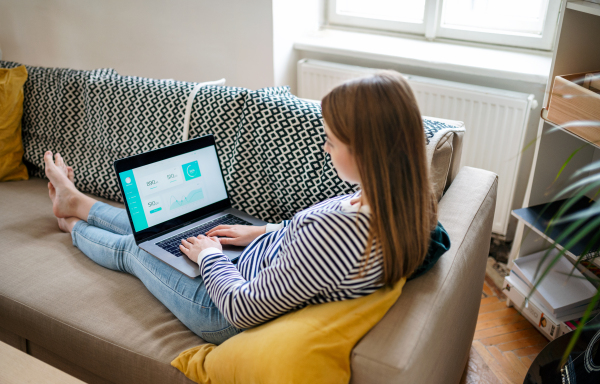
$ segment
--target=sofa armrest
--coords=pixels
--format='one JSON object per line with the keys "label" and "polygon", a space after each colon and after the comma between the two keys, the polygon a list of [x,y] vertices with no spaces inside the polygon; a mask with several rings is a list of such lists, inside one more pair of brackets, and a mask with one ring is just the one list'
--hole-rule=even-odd
{"label": "sofa armrest", "polygon": [[399,299],[380,322],[357,344],[351,355],[352,375],[351,383],[458,383],[466,364],[476,325],[490,241],[497,191],[497,175],[489,171],[468,167],[463,167],[440,202],[439,207],[439,220],[449,233],[452,245],[431,270],[423,276],[407,283]]}

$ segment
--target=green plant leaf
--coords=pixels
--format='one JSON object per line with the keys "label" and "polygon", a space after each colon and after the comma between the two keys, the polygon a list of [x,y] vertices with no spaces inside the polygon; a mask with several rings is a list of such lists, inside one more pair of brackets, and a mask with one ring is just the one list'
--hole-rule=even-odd
{"label": "green plant leaf", "polygon": [[582,219],[589,219],[599,214],[600,214],[600,202],[595,202],[594,204],[584,210],[562,217],[556,220],[554,224],[559,224],[575,220]]}
{"label": "green plant leaf", "polygon": [[581,219],[572,224],[555,240],[555,244],[560,244],[562,240],[577,229],[579,229],[578,233],[574,235],[570,241],[565,245],[553,259],[549,265],[544,270],[540,278],[537,277],[542,265],[550,254],[553,248],[550,249],[545,253],[537,267],[534,276],[535,283],[533,288],[536,289],[544,278],[545,278],[552,268],[560,258],[590,232],[596,229],[600,226],[600,216],[581,228],[578,228],[588,219]]}
{"label": "green plant leaf", "polygon": [[[555,199],[559,199],[567,194],[567,193],[577,189],[577,188],[581,188],[592,184],[597,188],[600,184],[600,174],[595,174],[577,181],[574,183],[566,187],[558,193],[555,197]],[[595,189],[591,188],[590,190]]]}
{"label": "green plant leaf", "polygon": [[570,162],[573,158],[579,151],[585,147],[585,145],[577,149],[572,153],[571,154],[563,164],[559,170],[553,182],[553,183],[557,181],[560,176],[565,168]]}

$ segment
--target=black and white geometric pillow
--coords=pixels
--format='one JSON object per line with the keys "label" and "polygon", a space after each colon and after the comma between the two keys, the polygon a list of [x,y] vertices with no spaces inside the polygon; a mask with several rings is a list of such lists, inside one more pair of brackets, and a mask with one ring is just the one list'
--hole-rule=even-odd
{"label": "black and white geometric pillow", "polygon": [[355,188],[339,179],[329,159],[323,149],[325,138],[320,105],[300,99],[289,93],[289,87],[276,87],[249,92],[246,100],[241,128],[238,133],[233,154],[231,168],[226,177],[232,202],[235,207],[269,222],[276,222],[293,217],[295,213],[329,197],[355,192]]}
{"label": "black and white geometric pillow", "polygon": [[[184,113],[188,96],[195,84],[170,80],[156,80],[137,77],[121,76],[111,69],[102,69],[89,71],[55,68],[47,68],[27,66],[29,77],[24,87],[23,138],[25,150],[24,160],[29,163],[30,175],[44,177],[43,153],[48,150],[60,153],[75,170],[76,185],[80,190],[110,199],[123,202],[113,167],[114,160],[172,144],[181,141]],[[0,67],[17,67],[16,63],[0,62]]]}
{"label": "black and white geometric pillow", "polygon": [[459,125],[460,122],[451,121],[422,116],[426,138],[426,144],[429,145],[431,140],[440,132],[444,130],[456,130],[458,127],[462,132],[462,124]]}
{"label": "black and white geometric pillow", "polygon": [[249,90],[245,88],[241,88],[220,86],[202,86],[193,101],[192,110],[190,117],[189,136],[190,139],[210,134],[214,135],[223,174],[226,179],[231,165],[231,157],[234,149],[242,118],[244,103],[248,94]]}
{"label": "black and white geometric pillow", "polygon": [[[329,157],[323,150],[325,138],[320,104],[300,99],[289,93],[289,87],[277,87],[253,91],[248,94],[243,116],[242,125],[234,151],[232,169],[226,178],[234,206],[269,222],[278,222],[285,219],[290,219],[296,213],[316,203],[331,197],[355,192],[357,187],[344,182],[338,177]],[[423,117],[429,165],[432,163],[435,148],[440,138],[458,131],[464,131],[464,127],[455,122]]]}
{"label": "black and white geometric pillow", "polygon": [[[114,160],[172,144],[181,141],[186,102],[196,83],[119,76],[113,69],[85,71],[27,66],[29,78],[24,87],[23,135],[25,150],[24,158],[32,176],[43,177],[43,153],[47,150],[61,153],[68,164],[72,164],[76,173],[76,184],[79,190],[122,202],[113,165]],[[323,150],[324,136],[320,104],[302,100],[290,94],[288,87],[268,88],[256,91],[233,87],[205,86],[200,89],[192,103],[189,137],[193,138],[211,133],[215,136],[227,187],[235,207],[271,222],[289,219],[297,212],[329,197],[353,192],[357,189],[339,179],[329,158]],[[423,118],[430,162],[438,138],[443,137],[447,130],[465,130],[447,121]],[[11,68],[20,64],[0,61],[0,67]]]}

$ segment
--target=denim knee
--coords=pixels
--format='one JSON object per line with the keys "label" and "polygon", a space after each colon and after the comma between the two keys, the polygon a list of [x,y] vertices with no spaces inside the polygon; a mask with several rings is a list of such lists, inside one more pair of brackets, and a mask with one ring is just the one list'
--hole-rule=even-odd
{"label": "denim knee", "polygon": [[216,331],[210,332],[201,332],[200,337],[207,342],[212,343],[218,345],[222,343],[228,339],[244,331],[231,325],[224,329]]}

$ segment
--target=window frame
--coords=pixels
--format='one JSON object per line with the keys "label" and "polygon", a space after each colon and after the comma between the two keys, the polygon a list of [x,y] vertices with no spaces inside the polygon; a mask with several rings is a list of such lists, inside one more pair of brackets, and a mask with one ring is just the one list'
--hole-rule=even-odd
{"label": "window frame", "polygon": [[541,37],[528,34],[519,34],[515,33],[499,34],[473,28],[462,29],[443,27],[441,23],[444,0],[426,0],[423,20],[422,24],[375,19],[336,14],[336,6],[337,0],[326,0],[326,21],[328,25],[339,27],[350,27],[388,32],[418,35],[430,40],[457,40],[465,42],[489,44],[513,47],[551,51],[554,43],[561,5],[563,0],[548,0],[548,6],[546,12],[546,17]]}

